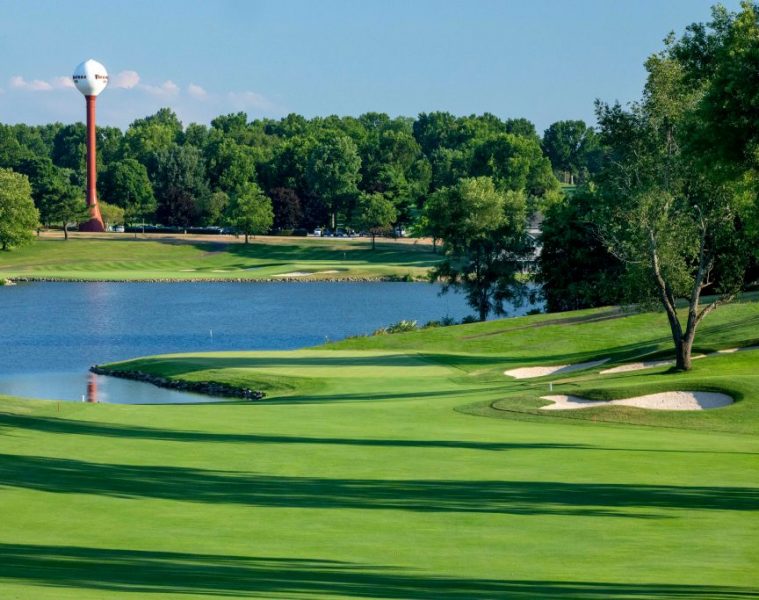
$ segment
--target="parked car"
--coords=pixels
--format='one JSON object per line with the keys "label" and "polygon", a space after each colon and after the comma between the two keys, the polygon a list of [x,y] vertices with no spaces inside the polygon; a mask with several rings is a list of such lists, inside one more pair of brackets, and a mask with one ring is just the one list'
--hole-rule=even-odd
{"label": "parked car", "polygon": [[322,237],[323,233],[323,230],[320,228],[315,228],[313,231],[313,235],[317,237]]}

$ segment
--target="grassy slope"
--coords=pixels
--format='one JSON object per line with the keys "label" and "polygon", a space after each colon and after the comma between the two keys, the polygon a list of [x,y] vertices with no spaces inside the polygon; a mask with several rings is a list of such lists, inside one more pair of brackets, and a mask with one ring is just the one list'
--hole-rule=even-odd
{"label": "grassy slope", "polygon": [[[271,390],[267,403],[190,406],[113,406],[0,400],[0,512],[11,516],[0,530],[0,585],[10,598],[102,598],[137,592],[141,598],[226,596],[271,598],[360,597],[434,599],[535,598],[669,598],[728,599],[759,595],[756,467],[759,448],[756,408],[759,403],[759,352],[704,358],[685,380],[709,380],[709,386],[744,390],[739,402],[728,408],[692,415],[654,414],[667,429],[531,414],[546,383],[512,382],[500,374],[504,367],[659,351],[665,331],[659,315],[638,315],[606,321],[545,325],[551,321],[584,315],[551,315],[344,342],[326,348],[289,352],[180,355],[133,361],[132,367],[180,377],[253,381]],[[706,325],[702,344],[727,345],[759,338],[758,302],[722,308]],[[627,389],[669,387],[671,377],[659,371],[652,375],[597,376],[582,372],[555,387],[617,394]],[[506,419],[481,418],[456,411],[464,405],[495,413]],[[616,407],[613,419],[634,422],[643,411]],[[489,409],[509,401],[518,414]],[[585,319],[599,318],[603,311],[587,311]]]}
{"label": "grassy slope", "polygon": [[[414,245],[410,242],[378,242],[376,251],[370,250],[370,242],[363,240],[324,238],[257,238],[247,246],[229,236],[213,241],[193,237],[186,241],[180,236],[153,236],[148,239],[135,239],[123,233],[96,237],[89,236],[75,237],[66,242],[56,238],[44,238],[27,247],[0,254],[0,278],[26,277],[51,279],[122,280],[174,279],[179,280],[212,279],[241,279],[245,280],[266,279],[293,272],[314,272],[313,279],[332,279],[406,277],[423,278],[437,258],[425,244]],[[319,271],[337,271],[333,273],[319,273]]]}

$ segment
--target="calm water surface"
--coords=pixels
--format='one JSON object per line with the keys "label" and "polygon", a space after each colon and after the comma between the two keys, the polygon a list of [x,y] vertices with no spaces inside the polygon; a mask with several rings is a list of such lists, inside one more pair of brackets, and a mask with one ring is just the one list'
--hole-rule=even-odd
{"label": "calm water surface", "polygon": [[[364,333],[403,319],[425,322],[449,316],[458,320],[472,312],[459,294],[438,295],[439,286],[420,283],[159,283],[32,283],[0,288],[0,394],[67,400],[87,399],[88,366],[159,353],[236,350],[293,349]],[[99,376],[96,380],[99,401],[118,402],[175,402],[208,401],[208,397],[158,389],[150,385]],[[523,314],[532,306],[526,306],[510,314]]]}

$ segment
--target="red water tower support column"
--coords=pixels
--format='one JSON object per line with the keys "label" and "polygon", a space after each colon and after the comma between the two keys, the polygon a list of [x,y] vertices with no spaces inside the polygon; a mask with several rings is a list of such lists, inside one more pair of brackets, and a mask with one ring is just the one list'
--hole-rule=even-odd
{"label": "red water tower support column", "polygon": [[89,213],[90,219],[79,226],[79,231],[96,232],[104,232],[105,228],[98,204],[96,183],[97,179],[96,140],[96,96],[92,95],[85,96],[86,102],[87,124],[87,191],[86,200]]}
{"label": "red water tower support column", "polygon": [[97,165],[96,158],[96,98],[106,87],[108,83],[108,75],[104,66],[91,58],[76,67],[72,77],[74,87],[86,98],[87,128],[86,140],[87,156],[87,180],[86,203],[90,218],[79,226],[80,231],[101,232],[105,230],[97,199],[96,176]]}

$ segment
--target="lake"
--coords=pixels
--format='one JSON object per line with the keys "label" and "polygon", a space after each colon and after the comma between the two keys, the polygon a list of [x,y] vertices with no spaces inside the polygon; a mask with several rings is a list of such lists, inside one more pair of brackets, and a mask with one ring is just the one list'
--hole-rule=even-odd
{"label": "lake", "polygon": [[[390,282],[134,283],[92,282],[84,283],[38,282],[0,288],[0,394],[78,401],[87,396],[88,366],[153,354],[229,350],[281,350],[298,348],[365,333],[404,319],[423,323],[448,316],[458,320],[471,313],[462,295],[451,293],[439,296],[440,287],[434,284]],[[144,384],[100,376],[95,381],[100,402],[159,402],[208,401],[208,396],[186,395]],[[509,314],[523,314],[533,306],[527,305]]]}

